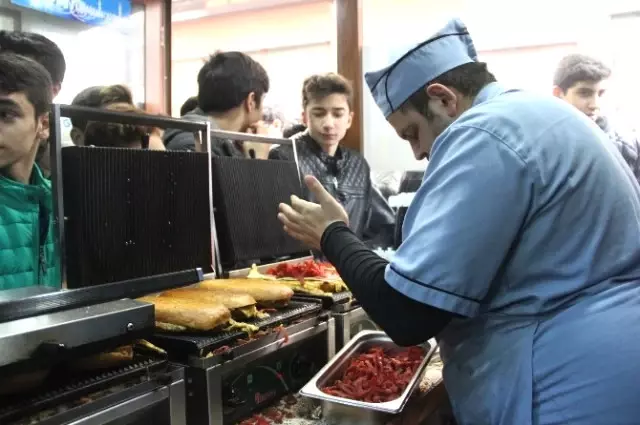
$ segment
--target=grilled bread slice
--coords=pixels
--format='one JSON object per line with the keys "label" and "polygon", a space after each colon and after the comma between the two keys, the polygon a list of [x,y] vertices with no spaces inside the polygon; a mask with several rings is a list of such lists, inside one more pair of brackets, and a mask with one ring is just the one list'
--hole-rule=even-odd
{"label": "grilled bread slice", "polygon": [[199,300],[203,302],[208,302],[216,304],[222,304],[230,310],[233,317],[240,320],[253,318],[257,316],[258,312],[256,308],[256,300],[248,294],[244,293],[234,293],[225,291],[221,291],[203,288],[180,288],[164,292],[159,296],[175,299],[184,299]]}
{"label": "grilled bread slice", "polygon": [[228,322],[231,317],[230,311],[222,304],[183,298],[176,298],[157,296],[146,296],[138,300],[154,304],[155,308],[155,321],[184,327],[192,330],[207,331],[215,330]]}
{"label": "grilled bread slice", "polygon": [[73,362],[72,367],[75,370],[83,370],[83,371],[104,369],[108,368],[112,368],[131,362],[134,356],[133,345],[126,345],[118,348],[111,352],[106,352],[79,359]]}
{"label": "grilled bread slice", "polygon": [[248,294],[256,300],[259,306],[270,308],[274,308],[283,307],[287,305],[293,295],[293,290],[287,286],[273,281],[258,281],[254,279],[243,278],[245,279],[237,278],[239,279],[223,279],[207,280],[200,283],[200,287],[203,288],[237,294]]}

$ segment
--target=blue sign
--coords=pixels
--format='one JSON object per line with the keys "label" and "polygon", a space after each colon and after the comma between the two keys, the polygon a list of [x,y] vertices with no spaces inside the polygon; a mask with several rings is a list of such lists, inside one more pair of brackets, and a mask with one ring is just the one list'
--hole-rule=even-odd
{"label": "blue sign", "polygon": [[40,11],[57,17],[79,21],[91,25],[104,25],[116,19],[129,16],[131,13],[131,0],[11,0],[12,4]]}

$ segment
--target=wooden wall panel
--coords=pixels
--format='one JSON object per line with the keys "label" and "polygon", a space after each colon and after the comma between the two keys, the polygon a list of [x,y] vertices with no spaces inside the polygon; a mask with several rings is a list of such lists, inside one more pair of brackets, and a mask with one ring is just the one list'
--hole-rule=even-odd
{"label": "wooden wall panel", "polygon": [[354,90],[354,103],[353,107],[354,117],[351,129],[348,132],[342,144],[357,151],[362,151],[363,141],[362,110],[363,85],[362,54],[363,35],[362,26],[362,10],[363,0],[335,0],[337,32],[337,54],[338,72],[353,82]]}
{"label": "wooden wall panel", "polygon": [[170,113],[171,97],[170,83],[171,63],[171,0],[152,0],[145,2],[145,106],[150,111],[166,114]]}

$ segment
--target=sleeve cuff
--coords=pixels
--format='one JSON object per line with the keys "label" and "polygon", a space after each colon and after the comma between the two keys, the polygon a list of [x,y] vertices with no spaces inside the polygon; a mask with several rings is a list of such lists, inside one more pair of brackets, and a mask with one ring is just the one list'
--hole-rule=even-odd
{"label": "sleeve cuff", "polygon": [[475,317],[478,313],[481,305],[478,301],[430,286],[420,282],[408,279],[397,272],[388,265],[385,271],[385,279],[388,284],[397,291],[414,300],[439,309],[465,317]]}

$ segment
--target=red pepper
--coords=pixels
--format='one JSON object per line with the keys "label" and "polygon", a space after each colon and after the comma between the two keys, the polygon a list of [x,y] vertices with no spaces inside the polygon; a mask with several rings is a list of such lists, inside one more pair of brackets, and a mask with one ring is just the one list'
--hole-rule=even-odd
{"label": "red pepper", "polygon": [[341,378],[336,381],[331,385],[321,389],[323,391],[334,396],[370,402],[384,402],[396,399],[404,390],[415,373],[424,357],[424,351],[418,347],[412,347],[393,354],[387,353],[380,347],[373,347],[366,352],[354,357],[349,363]]}

